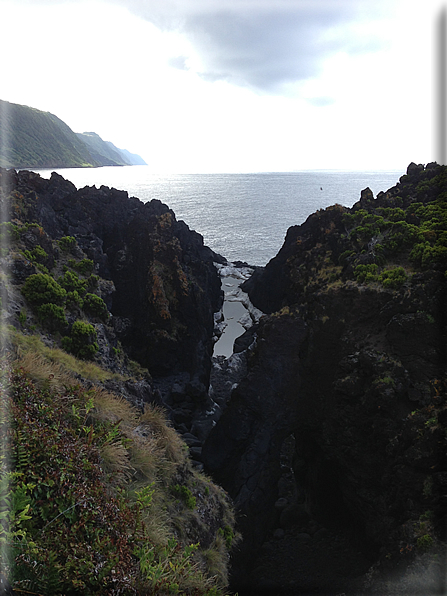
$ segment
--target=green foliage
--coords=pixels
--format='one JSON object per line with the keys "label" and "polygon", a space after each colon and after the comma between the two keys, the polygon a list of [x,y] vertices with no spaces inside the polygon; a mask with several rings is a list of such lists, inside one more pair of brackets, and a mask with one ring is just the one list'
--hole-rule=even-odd
{"label": "green foliage", "polygon": [[52,303],[49,303],[41,305],[37,308],[37,313],[40,320],[42,324],[46,326],[50,331],[59,331],[63,329],[67,326],[67,321],[65,317],[64,309],[60,306],[56,305]]}
{"label": "green foliage", "polygon": [[22,293],[29,302],[34,306],[38,306],[43,304],[50,303],[61,305],[64,303],[66,296],[66,290],[53,279],[50,275],[40,273],[29,276],[26,280],[21,289]]}
{"label": "green foliage", "polygon": [[193,510],[196,506],[196,499],[189,488],[183,485],[176,484],[176,485],[172,487],[172,491],[174,495],[181,499],[189,509]]}
{"label": "green foliage", "polygon": [[417,546],[419,550],[425,551],[429,550],[433,545],[434,543],[433,539],[429,534],[425,534],[422,536],[418,537],[417,542]]}
{"label": "green foliage", "polygon": [[367,265],[359,265],[355,267],[354,274],[355,278],[358,283],[375,283],[373,282],[381,283],[385,288],[396,289],[403,285],[407,279],[406,271],[402,267],[398,267],[390,269],[386,269],[379,274],[379,268],[377,264],[369,264]]}
{"label": "green foliage", "polygon": [[27,318],[26,310],[24,309],[22,309],[19,314],[18,317],[18,319],[20,323],[22,326],[25,325]]}
{"label": "green foliage", "polygon": [[[191,544],[182,548],[175,538],[170,538],[164,547],[156,547],[146,544],[135,549],[134,553],[139,560],[141,573],[152,589],[155,594],[174,594],[195,593],[199,584],[207,583],[197,564],[192,559],[200,544]],[[203,592],[207,596],[213,596],[219,593],[216,588],[211,587]],[[186,591],[180,587],[190,588]]]}
{"label": "green foliage", "polygon": [[[7,557],[2,559],[2,568],[17,593],[32,593],[53,596],[76,594],[107,596],[114,594],[145,594],[152,596],[179,594],[194,596],[223,596],[218,578],[205,574],[198,542],[183,544],[171,533],[161,538],[152,533],[151,527],[158,515],[166,523],[168,519],[164,510],[168,490],[158,480],[142,486],[140,477],[136,489],[127,491],[119,484],[116,472],[106,473],[102,456],[107,447],[116,453],[131,452],[141,444],[139,440],[133,446],[133,428],[141,422],[129,405],[94,388],[87,390],[73,380],[61,379],[52,392],[48,383],[34,384],[21,368],[12,373],[10,386],[0,386],[0,432],[9,440],[8,450],[12,456],[12,470],[7,469],[5,457],[0,458],[0,547]],[[229,557],[223,545],[208,548],[226,567]],[[158,455],[160,468],[166,470],[166,461],[151,437],[149,443]],[[228,525],[221,535],[231,541],[232,529]],[[185,474],[184,461],[180,467]]]}
{"label": "green foliage", "polygon": [[86,313],[90,314],[99,318],[103,320],[107,320],[109,313],[106,305],[104,301],[100,297],[95,294],[87,293],[84,297],[83,308]]}
{"label": "green foliage", "polygon": [[42,263],[48,258],[48,254],[46,252],[42,247],[38,245],[30,251],[31,250],[25,250],[24,249],[23,254],[26,258],[34,263]]}
{"label": "green foliage", "polygon": [[67,292],[66,299],[66,304],[67,308],[77,308],[82,309],[84,303],[78,292],[79,291],[73,290],[75,291],[71,291]]}
{"label": "green foliage", "polygon": [[58,282],[67,292],[72,292],[76,291],[80,296],[84,295],[87,289],[88,284],[88,280],[83,279],[79,279],[77,274],[67,269],[63,276],[59,277]]}
{"label": "green foliage", "polygon": [[75,237],[71,236],[65,236],[60,238],[58,242],[59,246],[64,252],[68,252],[72,250],[75,246],[76,245],[76,241]]}
{"label": "green foliage", "polygon": [[99,276],[93,274],[89,276],[87,280],[87,286],[89,290],[94,290],[98,285],[99,280]]}
{"label": "green foliage", "polygon": [[72,259],[68,261],[69,266],[76,270],[83,275],[87,275],[93,272],[94,266],[93,260],[85,258],[80,261],[76,261]]}
{"label": "green foliage", "polygon": [[87,147],[65,123],[51,113],[38,110],[30,107],[4,101],[0,101],[0,110],[2,114],[2,154],[0,158],[0,166],[18,168],[48,168],[94,166],[99,165],[91,156]]}
{"label": "green foliage", "polygon": [[407,280],[407,276],[405,270],[401,267],[396,267],[396,268],[384,270],[378,277],[379,280],[382,285],[387,288],[396,289],[402,286]]}
{"label": "green foliage", "polygon": [[71,329],[70,336],[65,336],[62,340],[62,345],[63,349],[79,358],[87,360],[94,358],[99,348],[97,342],[97,332],[93,325],[90,324],[83,321],[76,320]]}
{"label": "green foliage", "polygon": [[339,264],[344,266],[347,262],[348,258],[351,257],[355,256],[355,251],[351,250],[347,250],[340,254],[340,255],[338,259]]}
{"label": "green foliage", "polygon": [[19,237],[19,227],[11,222],[2,222],[0,225],[0,244],[8,243],[11,240],[17,240]]}
{"label": "green foliage", "polygon": [[[38,390],[20,370],[13,378],[10,407],[14,422],[13,433],[15,440],[15,470],[7,476],[3,473],[3,503],[10,505],[9,519],[2,515],[1,536],[10,547],[9,578],[18,592],[24,590],[50,595],[74,593],[111,595],[116,588],[125,594],[130,587],[129,578],[134,564],[132,551],[144,535],[139,519],[139,509],[117,491],[112,492],[101,467],[98,448],[110,429],[110,424],[104,423],[91,432],[92,426],[86,427],[86,415],[91,411],[92,401],[87,392],[78,386],[67,388],[66,399],[55,401],[50,392]],[[66,414],[70,403],[84,415],[71,417]]]}
{"label": "green foliage", "polygon": [[357,265],[354,271],[355,280],[359,283],[368,283],[372,282],[377,281],[378,277],[378,264],[367,264],[365,265]]}
{"label": "green foliage", "polygon": [[223,528],[219,528],[218,530],[218,534],[224,538],[226,545],[228,550],[231,550],[232,544],[235,537],[234,530],[228,525]]}

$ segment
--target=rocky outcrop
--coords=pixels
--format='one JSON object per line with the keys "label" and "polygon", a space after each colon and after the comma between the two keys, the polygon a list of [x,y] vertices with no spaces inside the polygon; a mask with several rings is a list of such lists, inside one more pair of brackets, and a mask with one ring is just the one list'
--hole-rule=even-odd
{"label": "rocky outcrop", "polygon": [[[241,549],[241,564],[235,566],[235,588],[244,584],[247,562],[280,522],[275,504],[280,496],[295,514],[280,528],[311,533],[309,519],[333,531],[341,532],[372,561],[381,561],[381,570],[397,569],[445,539],[446,476],[447,472],[445,420],[445,349],[446,251],[443,240],[447,227],[444,196],[446,168],[431,164],[425,168],[410,166],[398,185],[375,199],[368,188],[351,211],[338,205],[312,215],[302,226],[291,227],[279,255],[243,285],[254,305],[270,315],[262,318],[256,329],[256,340],[247,359],[248,373],[233,392],[226,410],[204,445],[202,454],[206,469],[229,491],[239,510],[244,543]],[[281,456],[288,441],[293,441],[293,452],[287,465],[293,478],[293,497],[285,497],[280,488],[285,469]]]}
{"label": "rocky outcrop", "polygon": [[[111,322],[115,333],[129,356],[148,369],[154,378],[178,375],[182,378],[183,388],[199,400],[206,395],[211,367],[212,341],[214,322],[213,313],[220,308],[222,299],[219,276],[212,262],[224,260],[204,246],[202,237],[175,218],[175,214],[157,199],[144,204],[135,197],[129,198],[126,192],[104,187],[87,187],[77,191],[73,184],[54,173],[48,181],[31,172],[3,171],[2,175],[5,194],[11,197],[11,219],[39,223],[49,238],[55,240],[68,236],[76,239],[77,245],[84,255],[94,263],[94,273],[104,280],[111,282],[113,291],[104,297],[113,316]],[[27,270],[25,261],[20,273],[24,279],[36,270],[32,267]]]}

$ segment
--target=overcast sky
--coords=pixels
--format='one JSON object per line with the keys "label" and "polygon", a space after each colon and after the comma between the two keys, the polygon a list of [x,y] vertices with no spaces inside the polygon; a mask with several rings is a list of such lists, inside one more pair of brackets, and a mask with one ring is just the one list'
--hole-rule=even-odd
{"label": "overcast sky", "polygon": [[440,0],[83,0],[0,0],[0,53],[1,59],[0,98],[51,112],[67,123],[76,132],[93,131],[116,145],[141,155],[155,172],[185,172],[290,171],[308,169],[405,169],[409,162],[426,163],[437,159],[436,117],[437,32],[440,13],[446,3]]}

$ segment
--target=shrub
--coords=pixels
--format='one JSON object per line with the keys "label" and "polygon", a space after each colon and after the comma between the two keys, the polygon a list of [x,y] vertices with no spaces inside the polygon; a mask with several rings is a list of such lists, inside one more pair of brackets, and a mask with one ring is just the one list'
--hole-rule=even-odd
{"label": "shrub", "polygon": [[63,349],[82,359],[88,360],[93,358],[96,354],[99,348],[97,341],[97,333],[93,325],[77,320],[73,325],[71,331],[70,336],[65,336],[62,340],[62,345]]}
{"label": "shrub", "polygon": [[356,255],[355,251],[351,250],[347,250],[340,254],[340,255],[338,259],[338,263],[343,266],[345,266],[347,263],[349,258]]}
{"label": "shrub", "polygon": [[377,281],[378,277],[377,273],[378,273],[378,264],[368,264],[366,265],[357,265],[354,271],[354,275],[358,283],[368,283],[372,282]]}
{"label": "shrub", "polygon": [[109,314],[107,307],[103,299],[96,295],[97,294],[87,293],[84,298],[84,306],[83,304],[84,311],[105,321],[108,318]]}
{"label": "shrub", "polygon": [[68,292],[78,291],[79,296],[85,294],[88,285],[88,281],[83,279],[79,279],[78,275],[68,269],[63,276],[59,277],[58,281],[61,286]]}
{"label": "shrub", "polygon": [[83,275],[91,274],[94,268],[94,264],[93,260],[86,258],[85,258],[78,262],[74,260],[69,260],[68,263],[72,268],[77,270],[78,271]]}
{"label": "shrub", "polygon": [[64,303],[66,296],[66,290],[57,283],[49,274],[40,273],[29,276],[23,285],[21,291],[22,293],[29,302],[36,306],[48,303],[60,305]]}
{"label": "shrub", "polygon": [[183,485],[176,484],[172,489],[173,494],[181,499],[189,509],[194,509],[196,506],[196,499],[189,488]]}
{"label": "shrub", "polygon": [[396,267],[396,268],[383,271],[379,276],[379,280],[384,287],[394,289],[399,287],[403,285],[407,279],[406,271],[401,267]]}
{"label": "shrub", "polygon": [[36,246],[35,248],[31,250],[32,251],[28,250],[23,251],[24,256],[29,260],[33,262],[38,262],[43,263],[48,257],[48,255],[44,249],[40,246]]}
{"label": "shrub", "polygon": [[73,249],[76,244],[76,239],[72,236],[63,236],[58,242],[58,243],[61,249],[65,252],[67,252]]}
{"label": "shrub", "polygon": [[67,321],[65,317],[64,309],[60,306],[56,305],[52,303],[47,303],[38,307],[37,312],[39,318],[42,323],[51,331],[55,331],[63,329],[67,325]]}
{"label": "shrub", "polygon": [[432,537],[428,534],[426,534],[417,538],[417,546],[420,550],[425,551],[429,550],[433,545],[434,542]]}
{"label": "shrub", "polygon": [[77,307],[81,309],[82,309],[83,305],[83,301],[79,294],[76,290],[67,293],[66,300],[66,306],[69,308]]}

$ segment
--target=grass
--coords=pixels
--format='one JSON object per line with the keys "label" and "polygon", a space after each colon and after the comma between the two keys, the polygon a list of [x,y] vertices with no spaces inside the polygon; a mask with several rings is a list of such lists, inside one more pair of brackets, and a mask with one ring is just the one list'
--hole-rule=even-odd
{"label": "grass", "polygon": [[[5,511],[5,504],[13,511],[0,521],[0,542],[10,546],[8,560],[3,560],[15,590],[53,595],[66,593],[101,594],[167,594],[176,593],[215,596],[223,595],[228,577],[229,546],[223,537],[229,528],[234,532],[234,516],[225,493],[205,476],[192,469],[186,446],[168,422],[162,409],[149,404],[142,413],[125,400],[97,385],[83,386],[79,379],[79,371],[89,370],[89,377],[98,380],[98,367],[75,359],[59,350],[47,348],[40,339],[11,330],[10,335],[18,358],[11,368],[12,379],[9,394],[11,413],[9,437],[13,469],[8,471],[2,458],[2,491],[0,495],[0,510]],[[174,494],[179,482],[197,506],[193,510]],[[210,534],[210,523],[214,529],[212,539],[199,544],[200,538]]]}
{"label": "grass", "polygon": [[13,326],[7,329],[3,328],[0,332],[3,337],[8,339],[18,354],[29,352],[36,357],[40,356],[49,362],[59,365],[60,371],[64,371],[68,374],[78,375],[87,380],[94,382],[102,382],[109,379],[124,380],[128,377],[114,373],[105,370],[95,363],[81,360],[61,349],[47,346],[38,335],[26,335],[17,330]]}

